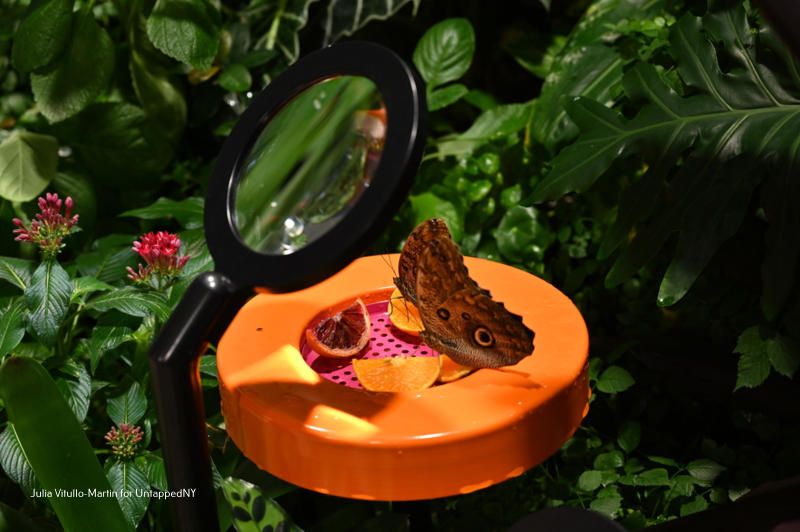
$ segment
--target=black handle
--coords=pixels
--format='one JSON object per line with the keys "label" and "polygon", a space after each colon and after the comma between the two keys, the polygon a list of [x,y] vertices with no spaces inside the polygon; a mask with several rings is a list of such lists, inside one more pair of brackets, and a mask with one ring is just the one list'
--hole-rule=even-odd
{"label": "black handle", "polygon": [[171,316],[156,338],[150,352],[151,379],[157,407],[163,456],[170,490],[194,489],[194,496],[169,498],[178,529],[188,532],[218,530],[218,522],[206,428],[198,361],[210,341],[216,341],[253,292],[238,290],[229,279],[220,273],[210,272],[200,275],[192,282]]}

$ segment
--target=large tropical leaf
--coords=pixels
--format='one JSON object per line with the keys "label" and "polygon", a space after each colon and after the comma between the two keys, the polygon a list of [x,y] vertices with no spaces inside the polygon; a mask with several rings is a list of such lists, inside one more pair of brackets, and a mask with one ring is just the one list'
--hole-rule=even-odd
{"label": "large tropical leaf", "polygon": [[[636,272],[657,253],[672,234],[680,233],[675,255],[662,281],[658,303],[669,306],[682,298],[722,243],[736,232],[747,211],[753,192],[767,173],[788,172],[798,161],[800,146],[795,133],[800,125],[800,85],[789,76],[782,76],[758,61],[763,45],[752,31],[743,6],[698,18],[687,13],[675,24],[670,35],[670,48],[689,96],[680,96],[665,83],[654,66],[639,63],[625,74],[624,83],[626,98],[641,105],[639,113],[630,120],[592,100],[578,97],[568,105],[568,112],[582,132],[576,142],[562,150],[554,160],[551,171],[533,193],[536,201],[555,198],[569,192],[586,190],[619,159],[638,154],[649,167],[642,177],[623,193],[616,223],[602,244],[601,255],[608,255],[626,242],[633,229],[636,235],[615,261],[606,282],[614,286]],[[733,66],[724,73],[719,64],[722,56]],[[775,207],[776,221],[787,208]],[[772,236],[773,240],[785,241],[788,236]],[[721,43],[718,51],[711,42]]]}
{"label": "large tropical leaf", "polygon": [[325,36],[326,44],[335,41],[344,36],[351,35],[372,20],[386,20],[408,4],[412,4],[415,12],[422,0],[332,0],[328,3],[327,16],[325,22]]}

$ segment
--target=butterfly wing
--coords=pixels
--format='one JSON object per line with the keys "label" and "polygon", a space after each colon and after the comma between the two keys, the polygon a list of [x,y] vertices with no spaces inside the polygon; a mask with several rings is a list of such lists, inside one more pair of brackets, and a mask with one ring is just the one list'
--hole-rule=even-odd
{"label": "butterfly wing", "polygon": [[450,243],[458,256],[458,262],[464,270],[462,277],[468,278],[460,253],[453,242],[444,220],[434,218],[419,224],[408,237],[402,250],[398,265],[398,277],[393,280],[406,300],[410,301],[417,305],[417,292],[416,288],[418,267],[422,255],[426,253],[431,245],[435,242],[441,242]]}
{"label": "butterfly wing", "polygon": [[418,301],[417,305],[425,330],[420,334],[427,345],[447,355],[460,364],[472,367],[499,367],[515,364],[533,352],[534,333],[522,323],[522,317],[508,311],[501,303],[496,302],[469,277],[461,255],[455,243],[449,239],[445,240],[434,240],[420,257],[417,266],[417,277],[416,290]]}

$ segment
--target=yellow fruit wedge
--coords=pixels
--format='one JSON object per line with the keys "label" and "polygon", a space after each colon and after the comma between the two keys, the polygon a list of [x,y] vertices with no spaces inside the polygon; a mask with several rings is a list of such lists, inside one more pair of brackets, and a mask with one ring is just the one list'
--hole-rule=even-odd
{"label": "yellow fruit wedge", "polygon": [[393,326],[402,331],[411,334],[417,335],[424,329],[418,309],[410,302],[404,299],[400,290],[396,288],[391,295],[387,311],[387,313]]}
{"label": "yellow fruit wedge", "polygon": [[405,357],[401,358],[367,359],[359,359],[353,360],[353,368],[360,383],[367,390],[375,392],[418,392],[430,387],[435,383],[439,375],[441,364],[440,357]]}
{"label": "yellow fruit wedge", "polygon": [[454,381],[467,375],[476,370],[475,368],[464,366],[454,361],[446,355],[441,354],[440,357],[442,360],[442,365],[438,379],[438,382],[442,383],[446,383]]}

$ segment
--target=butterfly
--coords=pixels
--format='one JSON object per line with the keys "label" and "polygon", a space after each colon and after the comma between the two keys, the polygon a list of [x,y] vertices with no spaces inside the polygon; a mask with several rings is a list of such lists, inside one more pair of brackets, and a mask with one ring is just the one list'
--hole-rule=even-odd
{"label": "butterfly", "polygon": [[490,293],[479,286],[469,275],[460,250],[453,240],[444,221],[440,219],[430,219],[417,226],[409,236],[402,250],[398,266],[398,277],[393,280],[406,301],[413,303],[418,309],[424,329],[420,334],[426,344],[465,366],[485,368],[514,365],[533,352],[534,332],[524,325],[521,316],[511,313],[500,303],[493,300]]}

